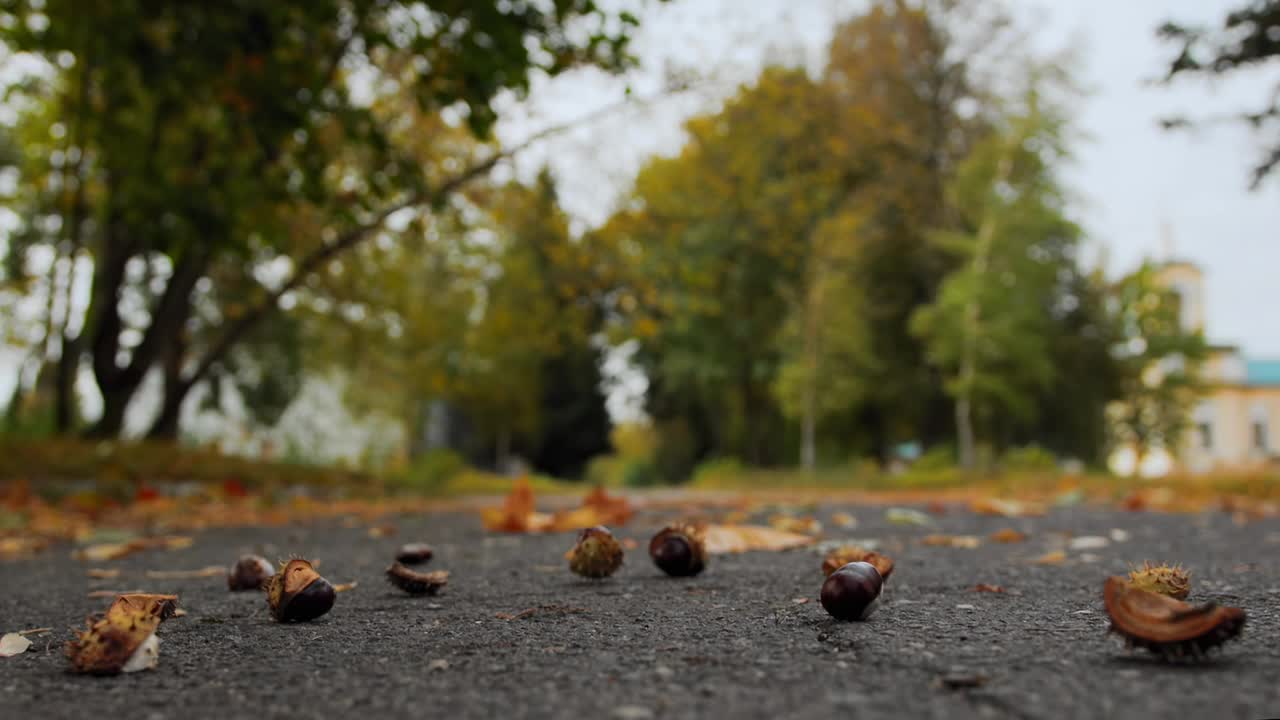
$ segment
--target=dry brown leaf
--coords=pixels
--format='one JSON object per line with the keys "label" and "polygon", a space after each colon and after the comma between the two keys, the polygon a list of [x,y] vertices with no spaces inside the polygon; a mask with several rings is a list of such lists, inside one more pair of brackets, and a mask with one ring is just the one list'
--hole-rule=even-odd
{"label": "dry brown leaf", "polygon": [[215,577],[224,577],[227,573],[227,569],[223,566],[207,566],[204,568],[193,570],[176,570],[172,571],[156,570],[147,570],[145,574],[148,579],[181,579]]}
{"label": "dry brown leaf", "polygon": [[1026,534],[1012,528],[1005,528],[991,534],[990,538],[993,542],[1005,544],[1018,543],[1025,541],[1028,538]]}
{"label": "dry brown leaf", "polygon": [[505,498],[502,508],[490,508],[481,511],[482,523],[487,530],[498,532],[529,533],[536,532],[558,532],[578,530],[599,525],[624,525],[635,512],[626,498],[610,496],[602,487],[597,487],[584,497],[582,506],[552,515],[536,512],[534,494],[526,476],[515,480],[511,493]]}
{"label": "dry brown leaf", "polygon": [[769,518],[769,525],[776,530],[792,533],[814,535],[821,533],[823,527],[820,521],[811,516],[800,517],[783,514],[775,514]]}
{"label": "dry brown leaf", "polygon": [[121,570],[117,569],[91,568],[86,571],[86,575],[91,578],[98,579],[113,579],[117,577],[121,574]]}
{"label": "dry brown leaf", "polygon": [[705,528],[703,537],[707,553],[720,554],[738,553],[757,550],[778,551],[801,547],[812,544],[815,540],[812,536],[776,530],[770,527],[746,525],[710,525]]}
{"label": "dry brown leaf", "polygon": [[387,523],[375,526],[369,528],[367,533],[370,538],[378,539],[395,536],[398,531],[397,526]]}
{"label": "dry brown leaf", "polygon": [[351,582],[334,585],[334,592],[339,593],[346,592],[355,589],[358,585],[358,581],[353,581]]}
{"label": "dry brown leaf", "polygon": [[92,591],[87,594],[87,598],[114,598],[121,595],[145,594],[145,591],[140,589],[134,589],[130,590],[98,590]]}
{"label": "dry brown leaf", "polygon": [[974,592],[997,593],[1006,593],[1005,589],[999,585],[981,583],[974,586],[971,590]]}
{"label": "dry brown leaf", "polygon": [[952,535],[934,534],[923,537],[921,543],[927,546],[935,546],[968,549],[973,549],[979,547],[981,543],[981,539],[976,536],[964,535]]}
{"label": "dry brown leaf", "polygon": [[89,545],[73,552],[73,557],[82,561],[99,562],[119,559],[140,551],[153,549],[176,550],[184,549],[191,546],[195,540],[188,536],[160,536],[156,537],[139,538],[125,542],[113,543],[101,543]]}
{"label": "dry brown leaf", "polygon": [[1038,504],[1008,499],[988,498],[979,498],[970,503],[970,509],[977,514],[996,515],[1010,517],[1041,516],[1045,514],[1044,506]]}
{"label": "dry brown leaf", "polygon": [[49,540],[45,538],[20,536],[0,538],[0,559],[16,559],[32,555],[48,546]]}
{"label": "dry brown leaf", "polygon": [[518,533],[543,531],[550,523],[550,516],[536,512],[533,490],[526,475],[513,482],[512,490],[504,500],[502,507],[486,509],[481,512],[482,522],[486,530],[501,532],[511,532]]}
{"label": "dry brown leaf", "polygon": [[1059,550],[1047,553],[1034,560],[1034,563],[1042,565],[1053,565],[1062,564],[1068,558],[1064,551]]}
{"label": "dry brown leaf", "polygon": [[857,520],[855,516],[845,512],[836,512],[831,515],[831,520],[832,524],[843,529],[854,529],[857,525]]}

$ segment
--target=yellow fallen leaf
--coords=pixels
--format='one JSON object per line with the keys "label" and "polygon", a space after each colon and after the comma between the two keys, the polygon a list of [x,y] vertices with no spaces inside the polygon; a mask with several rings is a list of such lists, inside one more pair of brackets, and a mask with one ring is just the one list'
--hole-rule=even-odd
{"label": "yellow fallen leaf", "polygon": [[969,549],[973,549],[979,547],[981,543],[981,539],[976,536],[962,535],[945,535],[935,534],[926,536],[921,540],[922,544],[929,546],[936,546]]}
{"label": "yellow fallen leaf", "polygon": [[823,525],[815,518],[810,516],[800,517],[782,514],[772,515],[769,521],[769,525],[776,530],[793,533],[813,535],[821,533]]}
{"label": "yellow fallen leaf", "polygon": [[1027,535],[1012,528],[1005,528],[990,535],[990,539],[995,542],[1007,544],[1014,543],[1019,543],[1026,540]]}
{"label": "yellow fallen leaf", "polygon": [[974,513],[1010,517],[1040,516],[1046,513],[1042,505],[1007,499],[987,498],[980,498],[970,503],[970,508]]}
{"label": "yellow fallen leaf", "polygon": [[738,553],[756,550],[778,551],[801,547],[812,544],[815,540],[813,536],[782,531],[762,526],[740,525],[708,525],[704,531],[704,542],[707,552],[714,554]]}
{"label": "yellow fallen leaf", "polygon": [[227,568],[223,566],[205,566],[207,567],[195,570],[177,570],[173,571],[151,570],[146,571],[146,577],[150,579],[181,579],[194,578],[217,577],[227,575]]}
{"label": "yellow fallen leaf", "polygon": [[852,529],[857,527],[857,519],[851,514],[844,512],[834,512],[831,517],[831,522],[835,525],[843,529]]}
{"label": "yellow fallen leaf", "polygon": [[119,569],[90,568],[86,571],[86,575],[91,578],[98,579],[113,579],[119,576],[121,572]]}
{"label": "yellow fallen leaf", "polygon": [[1067,556],[1064,551],[1058,550],[1060,551],[1053,551],[1041,556],[1035,560],[1035,564],[1048,565],[1054,565],[1063,563],[1066,560]]}

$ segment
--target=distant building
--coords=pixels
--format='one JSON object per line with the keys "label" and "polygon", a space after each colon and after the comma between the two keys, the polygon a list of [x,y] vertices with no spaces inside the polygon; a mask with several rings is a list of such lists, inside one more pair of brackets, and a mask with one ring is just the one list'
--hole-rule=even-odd
{"label": "distant building", "polygon": [[[1231,345],[1211,345],[1209,355],[1203,369],[1203,377],[1210,390],[1193,410],[1192,425],[1179,454],[1178,465],[1192,473],[1219,469],[1250,469],[1280,462],[1280,360],[1266,360],[1246,357],[1238,346]],[[1159,267],[1159,278],[1180,297],[1181,319],[1186,329],[1205,331],[1203,273],[1193,262],[1169,261]]]}

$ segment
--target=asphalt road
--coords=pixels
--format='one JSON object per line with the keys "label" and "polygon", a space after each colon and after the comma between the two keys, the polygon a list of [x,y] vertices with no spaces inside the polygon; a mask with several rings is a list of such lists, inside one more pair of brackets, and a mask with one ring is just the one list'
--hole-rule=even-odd
{"label": "asphalt road", "polygon": [[[876,614],[865,623],[835,623],[817,603],[820,557],[812,550],[716,557],[701,577],[679,581],[659,574],[642,550],[660,518],[641,515],[617,534],[641,541],[616,577],[595,583],[571,576],[562,557],[572,536],[494,536],[483,533],[475,515],[449,514],[399,518],[396,538],[371,539],[365,526],[324,525],[290,529],[217,530],[199,534],[189,550],[144,552],[106,565],[123,569],[117,580],[92,580],[63,547],[31,560],[0,564],[0,631],[53,626],[25,655],[0,660],[0,715],[10,718],[71,717],[128,718],[283,717],[612,718],[1038,717],[1280,718],[1280,522],[1237,524],[1220,512],[1189,516],[1060,509],[1043,518],[1005,519],[955,511],[936,518],[934,528],[888,524],[880,507],[821,507],[820,519],[838,509],[850,511],[861,521],[856,530],[828,530],[827,537],[875,538],[898,562]],[[1171,665],[1126,650],[1107,630],[1100,596],[1103,579],[1145,559],[1179,561],[1194,572],[1192,600],[1214,600],[1248,609],[1246,633],[1205,664]],[[60,646],[87,613],[105,608],[108,601],[85,596],[102,587],[178,593],[189,615],[163,624],[158,670],[100,679],[70,674]],[[222,578],[159,580],[146,578],[145,571],[190,569],[229,562],[243,551],[317,558],[323,574],[336,583],[359,580],[326,617],[311,623],[285,626],[272,621],[261,594],[229,594]],[[438,598],[409,598],[380,580],[394,547],[409,539],[433,543],[437,552],[429,568],[452,570],[451,582]],[[1007,526],[1029,533],[1027,542],[970,549],[923,546],[918,540],[931,532],[985,535]],[[1130,536],[1099,549],[1071,551],[1063,565],[1037,565],[1031,560],[1060,545],[1068,534],[1108,537],[1117,528]],[[972,592],[976,583],[1001,584],[1005,594]]]}

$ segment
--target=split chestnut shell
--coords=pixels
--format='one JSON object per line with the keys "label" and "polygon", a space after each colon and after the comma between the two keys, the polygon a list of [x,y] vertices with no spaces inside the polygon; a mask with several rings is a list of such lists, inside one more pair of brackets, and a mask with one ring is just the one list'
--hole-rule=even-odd
{"label": "split chestnut shell", "polygon": [[624,551],[621,545],[606,527],[596,526],[581,531],[576,544],[568,553],[569,567],[575,574],[590,578],[604,578],[610,576],[619,569],[623,562]]}
{"label": "split chestnut shell", "polygon": [[874,566],[883,580],[887,581],[894,569],[894,561],[887,556],[852,545],[846,545],[831,550],[824,559],[822,566],[824,576],[829,576],[837,570],[852,562],[866,562]]}
{"label": "split chestnut shell", "polygon": [[154,634],[161,621],[160,615],[146,610],[114,605],[103,618],[91,623],[86,631],[77,631],[76,638],[66,643],[66,654],[76,672],[105,675],[155,668],[158,658],[158,641]]}
{"label": "split chestnut shell", "polygon": [[707,553],[701,529],[694,525],[682,524],[674,524],[666,527],[653,536],[649,545],[649,553],[656,566],[670,576],[679,577],[695,576],[704,570],[707,562]]}
{"label": "split chestnut shell", "polygon": [[295,558],[284,565],[280,572],[271,577],[267,585],[267,598],[273,617],[280,622],[305,622],[319,617],[331,610],[336,598],[336,592],[332,584],[321,576],[307,560]]}
{"label": "split chestnut shell", "polygon": [[1110,632],[1120,635],[1129,647],[1140,647],[1168,659],[1187,657],[1200,658],[1213,648],[1239,636],[1247,617],[1243,609],[1210,603],[1194,605],[1160,594],[1137,588],[1123,577],[1109,577],[1104,586],[1104,602],[1111,621]]}
{"label": "split chestnut shell", "polygon": [[400,547],[397,551],[395,558],[396,562],[403,565],[413,565],[424,564],[430,561],[434,555],[433,550],[430,546],[424,543],[408,543]]}
{"label": "split chestnut shell", "polygon": [[398,562],[387,568],[386,575],[391,584],[411,595],[435,595],[448,583],[449,571],[441,570],[425,573],[415,571]]}

